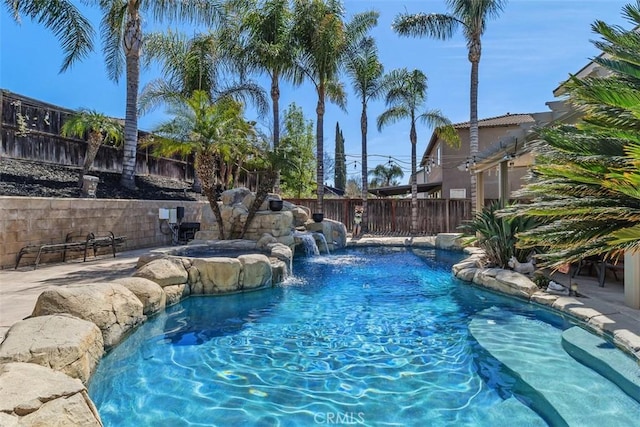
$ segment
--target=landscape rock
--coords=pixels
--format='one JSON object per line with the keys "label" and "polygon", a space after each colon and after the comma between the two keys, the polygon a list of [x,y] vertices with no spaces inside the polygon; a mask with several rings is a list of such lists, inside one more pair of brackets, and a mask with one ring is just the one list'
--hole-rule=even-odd
{"label": "landscape rock", "polygon": [[268,233],[264,233],[257,242],[256,244],[257,248],[262,250],[268,248],[266,247],[270,244],[277,243],[277,239],[272,235]]}
{"label": "landscape rock", "polygon": [[242,263],[242,271],[240,283],[240,289],[253,289],[272,285],[272,274],[271,265],[267,256],[259,254],[251,254],[247,255],[242,255],[237,258]]}
{"label": "landscape rock", "polygon": [[236,188],[224,191],[221,195],[221,200],[223,205],[230,206],[234,206],[234,205],[242,203],[247,196],[252,194],[250,190],[244,187]]}
{"label": "landscape rock", "polygon": [[290,247],[279,243],[274,243],[276,244],[271,244],[266,247],[270,250],[270,256],[277,258],[284,262],[288,265],[290,265],[293,258],[293,252]]}
{"label": "landscape rock", "polygon": [[7,363],[0,366],[0,421],[3,426],[17,425],[22,426],[64,426],[85,427],[102,426],[98,412],[88,395],[87,390],[80,380],[72,378],[60,372],[32,363]]}
{"label": "landscape rock", "polygon": [[294,227],[304,226],[306,222],[308,222],[310,218],[310,212],[306,209],[302,207],[298,206],[294,206],[294,207],[290,209],[292,213],[293,217],[293,223]]}
{"label": "landscape rock", "polygon": [[461,280],[468,281],[472,281],[478,269],[475,267],[469,267],[458,270],[455,276]]}
{"label": "landscape rock", "polygon": [[136,264],[136,269],[139,269],[153,260],[166,258],[166,255],[157,253],[147,253],[140,256]]}
{"label": "landscape rock", "polygon": [[94,283],[90,285],[84,284],[49,288],[40,294],[33,311],[32,316],[40,316],[67,313],[79,318],[92,322],[98,326],[102,332],[105,348],[109,348],[120,342],[127,332],[143,322],[146,318],[143,314],[143,305],[135,295],[125,287],[116,283]]}
{"label": "landscape rock", "polygon": [[451,250],[457,250],[462,248],[462,244],[461,239],[463,235],[460,233],[437,233],[435,246],[440,249]]}
{"label": "landscape rock", "polygon": [[173,285],[186,283],[188,279],[188,273],[180,259],[164,257],[165,258],[155,259],[146,264],[133,274],[134,277],[140,277],[148,279],[156,283],[162,287]]}
{"label": "landscape rock", "polygon": [[519,273],[509,270],[505,270],[497,268],[478,268],[472,280],[474,283],[479,284],[491,289],[521,298],[530,299],[532,295],[539,291],[539,288],[527,277]]}
{"label": "landscape rock", "polygon": [[193,266],[198,270],[199,274],[198,282],[191,284],[193,294],[216,294],[237,291],[239,288],[242,265],[240,261],[234,258],[212,257],[213,258],[201,259],[197,258],[193,260]]}
{"label": "landscape rock", "polygon": [[101,358],[104,352],[104,345],[101,331],[94,323],[64,314],[28,318],[12,325],[0,347],[0,363],[15,362],[21,362],[38,364],[64,373],[70,377],[79,379],[86,384]]}
{"label": "landscape rock", "polygon": [[166,306],[170,306],[175,304],[179,302],[184,298],[190,295],[190,286],[187,284],[180,284],[178,285],[172,285],[164,287],[163,290],[166,295]]}
{"label": "landscape rock", "polygon": [[130,277],[113,280],[114,282],[122,285],[135,294],[143,305],[143,314],[148,315],[153,314],[164,309],[166,305],[166,295],[162,288],[155,282],[142,277]]}
{"label": "landscape rock", "polygon": [[289,269],[287,264],[280,260],[275,258],[269,258],[271,269],[272,283],[276,284],[284,282],[289,275]]}

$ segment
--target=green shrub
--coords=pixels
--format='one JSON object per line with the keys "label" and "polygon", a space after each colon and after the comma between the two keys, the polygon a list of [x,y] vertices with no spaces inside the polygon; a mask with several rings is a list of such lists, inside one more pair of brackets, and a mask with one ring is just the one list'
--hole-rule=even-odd
{"label": "green shrub", "polygon": [[516,234],[530,229],[535,225],[534,220],[528,217],[521,217],[505,218],[499,215],[500,205],[496,202],[484,208],[481,212],[477,212],[475,218],[460,227],[464,233],[473,235],[466,239],[465,243],[470,244],[475,243],[485,251],[489,264],[503,268],[507,267],[508,260],[514,255],[520,262],[526,262],[533,253],[533,248],[522,249],[516,248],[517,239]]}

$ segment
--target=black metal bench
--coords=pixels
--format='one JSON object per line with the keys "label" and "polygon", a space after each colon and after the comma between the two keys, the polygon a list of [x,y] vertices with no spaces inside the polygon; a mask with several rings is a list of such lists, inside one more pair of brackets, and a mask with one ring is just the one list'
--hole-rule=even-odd
{"label": "black metal bench", "polygon": [[82,251],[84,255],[83,261],[86,262],[87,252],[91,247],[95,258],[100,247],[112,247],[113,257],[116,257],[116,247],[122,245],[126,239],[126,236],[115,236],[112,231],[104,235],[101,235],[91,232],[83,240],[75,240],[79,235],[71,232],[66,235],[65,243],[60,243],[36,245],[29,245],[22,248],[16,256],[16,260],[15,269],[17,269],[21,260],[24,255],[32,254],[36,254],[34,270],[38,267],[42,254],[51,253],[62,253],[63,257],[61,261],[65,262],[67,257],[67,253],[73,251],[77,252]]}

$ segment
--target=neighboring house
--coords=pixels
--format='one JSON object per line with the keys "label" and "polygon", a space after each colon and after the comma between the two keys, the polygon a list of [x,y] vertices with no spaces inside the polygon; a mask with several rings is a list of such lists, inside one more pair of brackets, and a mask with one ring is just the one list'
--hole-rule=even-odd
{"label": "neighboring house", "polygon": [[[480,149],[475,159],[471,160],[467,166],[466,159],[460,162],[459,167],[470,171],[476,175],[478,194],[475,210],[480,211],[484,205],[485,199],[498,199],[503,203],[510,199],[512,192],[518,189],[524,184],[523,177],[528,171],[534,160],[529,151],[528,143],[536,139],[537,134],[535,129],[560,123],[569,124],[576,124],[582,116],[580,112],[572,108],[570,104],[561,98],[559,100],[547,102],[550,111],[525,115],[531,117],[532,121],[522,121],[517,128],[508,129],[488,142],[488,146],[482,146],[482,124],[480,129],[481,141]],[[611,73],[592,61],[575,73],[575,77],[581,79],[594,76],[601,77]],[[561,97],[565,94],[565,81],[558,86],[553,92],[554,96]],[[463,147],[466,141],[468,153],[468,123],[466,139],[461,138]]]}
{"label": "neighboring house", "polygon": [[[433,133],[425,152],[420,165],[423,169],[417,173],[418,184],[425,183],[431,184],[435,187],[429,192],[428,197],[445,198],[445,199],[470,198],[471,192],[471,173],[477,166],[480,157],[471,158],[469,148],[469,122],[453,124],[460,138],[460,147],[456,148],[450,146],[439,138]],[[508,114],[479,120],[479,151],[493,150],[504,158],[512,156],[519,140],[520,133],[524,132],[537,122],[532,114]],[[485,190],[482,199],[495,199],[499,198],[498,187],[499,178],[498,169],[486,169],[484,176],[484,182]],[[526,169],[518,158],[509,159],[508,166],[512,168],[512,180],[508,190],[515,190],[521,186],[521,178],[526,174]]]}

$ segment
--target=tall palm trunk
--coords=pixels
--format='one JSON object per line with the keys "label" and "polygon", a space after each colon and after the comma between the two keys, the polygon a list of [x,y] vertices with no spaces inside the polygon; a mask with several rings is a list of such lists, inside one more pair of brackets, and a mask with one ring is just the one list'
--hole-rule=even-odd
{"label": "tall palm trunk", "polygon": [[[478,82],[479,64],[481,52],[481,46],[479,40],[473,44],[469,51],[469,60],[471,63],[470,100],[469,145],[471,161],[474,161],[478,153],[479,149],[478,111]],[[472,212],[475,212],[477,204],[477,182],[475,173],[472,173],[470,182],[471,190],[471,200]]]}
{"label": "tall palm trunk", "polygon": [[78,184],[81,189],[83,185],[83,177],[87,174],[93,163],[102,142],[102,134],[99,132],[90,132],[88,140],[87,147],[83,164],[83,168],[80,174]]}
{"label": "tall palm trunk", "polygon": [[316,112],[317,114],[316,140],[317,150],[317,173],[316,177],[317,181],[317,204],[316,213],[323,213],[324,181],[324,169],[323,158],[324,154],[323,145],[323,122],[325,110],[325,92],[324,83],[321,83],[318,90],[318,100]]}
{"label": "tall palm trunk", "polygon": [[366,107],[366,101],[363,100],[362,104],[361,125],[362,147],[362,200],[362,216],[361,233],[364,233],[368,231],[368,212],[367,208],[368,204],[368,181],[367,148],[367,137],[368,121]]}
{"label": "tall palm trunk", "polygon": [[137,146],[138,140],[137,107],[140,67],[139,63],[142,38],[141,21],[135,5],[129,2],[129,20],[127,21],[124,36],[124,44],[126,63],[126,108],[124,134],[125,138],[124,145],[123,170],[120,183],[124,188],[135,189],[135,177]]}
{"label": "tall palm trunk", "polygon": [[[280,95],[279,84],[279,74],[275,70],[272,77],[271,88],[272,110],[274,123],[273,124],[273,143],[274,151],[277,152],[279,145],[280,134],[279,111],[279,99]],[[277,169],[274,184],[274,190],[276,194],[280,194],[280,170]]]}
{"label": "tall palm trunk", "polygon": [[413,235],[417,234],[417,179],[416,174],[417,166],[417,156],[416,152],[417,142],[417,134],[415,126],[415,121],[412,119],[410,134],[411,150],[411,189],[411,234]]}

